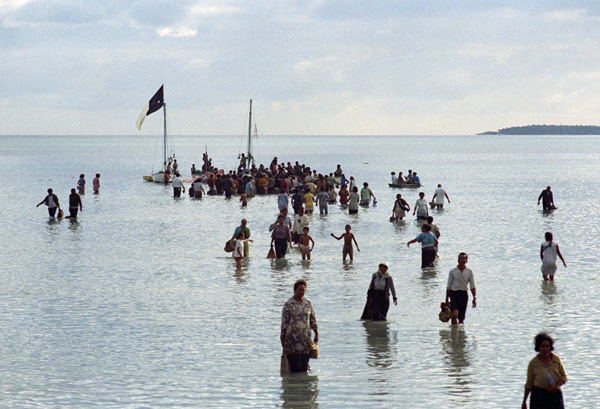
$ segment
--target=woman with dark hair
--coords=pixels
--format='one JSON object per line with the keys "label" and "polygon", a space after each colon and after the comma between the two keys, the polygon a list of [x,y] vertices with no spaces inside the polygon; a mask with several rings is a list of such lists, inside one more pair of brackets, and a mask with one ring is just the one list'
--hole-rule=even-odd
{"label": "woman with dark hair", "polygon": [[271,247],[275,246],[276,258],[284,258],[287,251],[288,241],[291,248],[292,246],[291,232],[288,226],[284,225],[285,218],[282,214],[278,216],[277,224],[273,227],[271,241]]}
{"label": "woman with dark hair", "polygon": [[434,267],[434,262],[436,258],[437,251],[438,241],[435,235],[431,231],[431,225],[427,224],[422,224],[421,229],[422,233],[421,233],[414,239],[408,242],[407,245],[409,248],[411,243],[420,242],[422,245],[422,263],[421,268],[425,268]]}
{"label": "woman with dark hair", "polygon": [[552,353],[554,340],[547,333],[540,333],[534,338],[535,350],[539,354],[531,360],[528,366],[522,409],[527,409],[527,398],[531,393],[530,404],[530,409],[564,409],[563,395],[560,387],[567,382],[567,377],[565,369],[560,358],[556,354]]}
{"label": "woman with dark hair", "polygon": [[283,349],[283,353],[288,359],[290,368],[290,372],[306,372],[310,370],[309,364],[309,359],[311,344],[311,329],[314,333],[314,344],[318,343],[318,328],[315,313],[312,304],[308,299],[304,297],[306,291],[307,283],[304,279],[296,281],[294,285],[294,296],[285,303],[283,308],[280,339]]}

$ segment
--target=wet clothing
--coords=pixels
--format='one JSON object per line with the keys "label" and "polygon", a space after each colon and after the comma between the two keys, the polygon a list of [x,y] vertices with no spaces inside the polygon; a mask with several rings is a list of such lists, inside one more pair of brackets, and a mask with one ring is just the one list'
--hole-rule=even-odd
{"label": "wet clothing", "polygon": [[317,332],[318,328],[315,314],[311,301],[304,297],[300,303],[291,297],[284,305],[282,313],[281,331],[284,333],[283,352],[288,358],[290,362],[291,372],[304,372],[309,370],[308,365],[311,342],[311,330]]}
{"label": "wet clothing", "polygon": [[373,275],[367,294],[368,299],[367,302],[368,305],[370,300],[370,312],[368,307],[361,318],[362,319],[369,319],[377,321],[385,321],[386,319],[389,308],[389,296],[391,291],[393,299],[397,299],[393,279],[389,273],[382,274],[378,271]]}
{"label": "wet clothing", "polygon": [[553,192],[546,189],[541,192],[541,193],[538,198],[538,203],[541,199],[542,200],[543,210],[550,210],[555,207],[554,206],[553,199]]}
{"label": "wet clothing", "polygon": [[532,359],[528,365],[525,389],[531,391],[530,400],[530,409],[564,409],[564,405],[562,393],[560,388],[553,393],[547,391],[547,388],[560,382],[567,383],[567,375],[563,364],[559,356],[551,352],[551,362],[547,365],[541,362],[537,356]]}
{"label": "wet clothing", "polygon": [[554,276],[557,269],[558,247],[557,243],[553,242],[545,241],[542,245],[542,263],[541,270],[544,276]]}

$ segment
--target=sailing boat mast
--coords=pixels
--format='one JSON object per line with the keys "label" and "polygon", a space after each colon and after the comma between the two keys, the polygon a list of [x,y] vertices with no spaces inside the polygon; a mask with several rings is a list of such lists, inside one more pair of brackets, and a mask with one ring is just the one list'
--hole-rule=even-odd
{"label": "sailing boat mast", "polygon": [[166,172],[167,166],[167,137],[166,116],[166,103],[163,103],[163,112],[164,116],[163,119],[164,131],[163,152],[163,172]]}
{"label": "sailing boat mast", "polygon": [[247,157],[247,169],[250,169],[251,161],[251,138],[252,118],[252,99],[250,99],[249,121],[248,136]]}

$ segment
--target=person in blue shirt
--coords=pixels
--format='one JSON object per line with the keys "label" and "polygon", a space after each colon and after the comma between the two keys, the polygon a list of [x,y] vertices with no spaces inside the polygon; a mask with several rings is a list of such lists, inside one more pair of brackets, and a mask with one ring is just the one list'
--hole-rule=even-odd
{"label": "person in blue shirt", "polygon": [[422,263],[421,268],[425,268],[434,267],[434,262],[436,257],[438,241],[435,235],[431,231],[431,226],[427,224],[423,224],[421,228],[422,232],[414,239],[408,242],[407,245],[409,248],[411,243],[420,242],[422,245]]}
{"label": "person in blue shirt", "polygon": [[412,178],[412,182],[413,184],[417,184],[420,185],[420,181],[419,177],[418,177],[416,172],[413,172]]}

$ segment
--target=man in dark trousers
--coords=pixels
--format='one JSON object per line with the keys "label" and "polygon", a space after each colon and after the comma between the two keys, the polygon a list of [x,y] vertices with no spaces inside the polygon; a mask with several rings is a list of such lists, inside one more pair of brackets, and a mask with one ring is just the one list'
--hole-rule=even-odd
{"label": "man in dark trousers", "polygon": [[540,203],[540,199],[542,202],[544,212],[545,211],[556,209],[556,208],[553,201],[553,194],[550,186],[547,186],[547,188],[541,192],[541,193],[538,198],[538,206]]}

